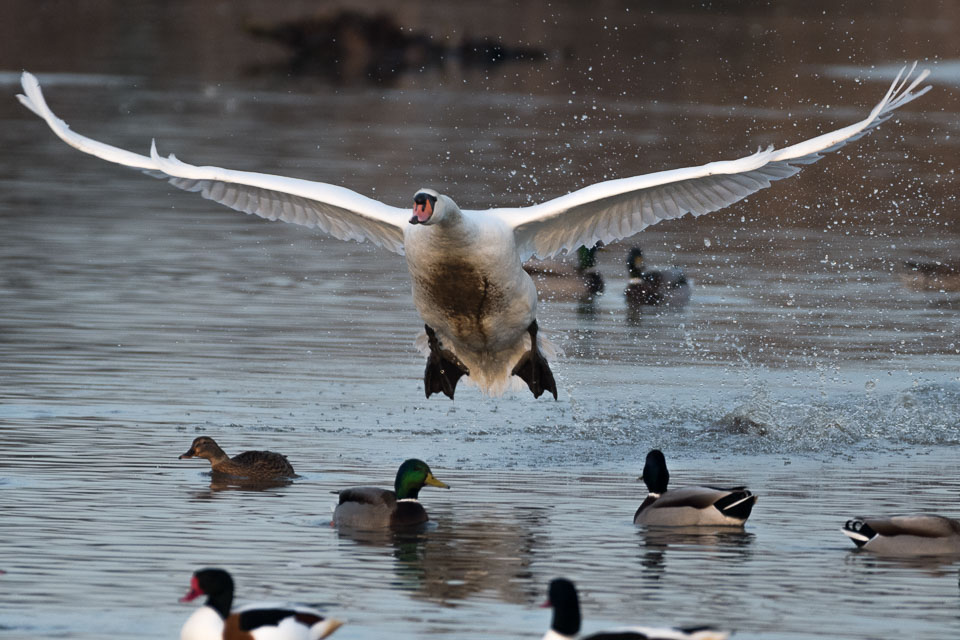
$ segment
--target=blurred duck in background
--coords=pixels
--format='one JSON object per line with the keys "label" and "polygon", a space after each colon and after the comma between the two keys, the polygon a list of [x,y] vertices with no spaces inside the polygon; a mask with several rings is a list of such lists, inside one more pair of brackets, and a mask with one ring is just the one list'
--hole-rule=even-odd
{"label": "blurred duck in background", "polygon": [[628,304],[633,307],[642,306],[672,306],[677,307],[685,305],[690,299],[690,286],[686,277],[680,269],[676,267],[663,270],[645,270],[642,250],[635,247],[629,253],[627,263],[630,278],[625,293]]}
{"label": "blurred duck in background", "polygon": [[524,269],[535,279],[540,296],[545,300],[558,301],[590,301],[605,290],[605,282],[597,267],[596,253],[605,246],[601,241],[592,247],[580,246],[576,253],[577,261],[575,265],[568,261],[558,260],[530,260],[524,264]]}
{"label": "blurred duck in background", "polygon": [[960,260],[950,261],[940,261],[920,262],[907,260],[903,262],[905,270],[901,275],[901,280],[910,288],[917,290],[927,290],[953,292],[960,291]]}

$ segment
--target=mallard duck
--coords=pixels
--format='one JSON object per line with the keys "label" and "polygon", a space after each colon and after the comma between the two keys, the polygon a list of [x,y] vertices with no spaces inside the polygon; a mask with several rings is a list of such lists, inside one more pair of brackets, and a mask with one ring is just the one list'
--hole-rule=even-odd
{"label": "mallard duck", "polygon": [[234,581],[227,571],[215,568],[207,568],[195,572],[191,579],[190,589],[180,602],[189,602],[202,595],[208,596],[205,605],[191,615],[181,629],[180,640],[319,640],[331,634],[344,623],[334,618],[324,618],[317,610],[301,607],[277,607],[270,605],[249,605],[231,612],[234,590]]}
{"label": "mallard duck", "polygon": [[946,262],[937,261],[929,262],[908,261],[904,261],[905,272],[901,274],[902,281],[908,286],[914,289],[919,290],[949,291],[951,292],[960,291],[960,261]]}
{"label": "mallard duck", "polygon": [[686,277],[679,268],[673,268],[662,270],[645,270],[643,255],[640,248],[632,248],[628,255],[627,264],[630,278],[625,291],[625,296],[629,304],[635,306],[657,305],[668,306],[680,306],[686,304],[690,297],[690,286]]}
{"label": "mallard duck", "polygon": [[47,105],[35,76],[23,72],[21,103],[44,121],[67,144],[96,157],[133,168],[240,211],[320,229],[342,240],[366,240],[404,256],[412,282],[413,302],[424,323],[429,349],[424,377],[425,394],[439,393],[452,397],[459,377],[468,376],[484,394],[499,395],[512,386],[514,376],[526,384],[536,399],[547,392],[557,398],[556,383],[538,335],[536,286],[521,264],[535,255],[545,259],[585,246],[629,237],[660,221],[719,210],[800,171],[804,167],[866,134],[891,117],[894,110],[924,94],[930,87],[919,86],[929,73],[926,69],[913,77],[914,66],[901,72],[866,119],[781,149],[767,148],[742,158],[604,181],[531,206],[518,207],[509,201],[489,210],[461,209],[451,196],[426,187],[414,191],[411,209],[387,204],[336,185],[276,175],[187,164],[172,155],[163,158],[153,144],[148,155],[140,155],[87,138],[71,130]]}
{"label": "mallard duck", "polygon": [[960,554],[960,521],[937,515],[923,515],[899,516],[880,518],[855,518],[847,521],[841,531],[852,540],[857,547],[883,555],[907,556],[912,555],[953,555]]}
{"label": "mallard duck", "polygon": [[586,300],[603,293],[605,285],[602,275],[596,268],[596,252],[604,246],[601,242],[590,248],[582,246],[577,250],[577,263],[572,267],[568,261],[552,260],[547,261],[531,260],[524,264],[524,269],[536,281],[541,298],[549,300]]}
{"label": "mallard duck", "polygon": [[648,496],[640,506],[634,517],[634,524],[669,526],[742,526],[750,515],[757,497],[744,487],[724,488],[697,486],[668,490],[669,474],[663,453],[655,449],[647,454],[642,477],[649,491]]}
{"label": "mallard duck", "polygon": [[448,485],[435,478],[427,464],[419,459],[408,459],[399,468],[395,480],[394,491],[372,487],[355,487],[339,491],[339,502],[335,509],[332,524],[334,526],[362,529],[371,529],[409,526],[421,524],[429,520],[427,513],[417,498],[420,490],[426,485],[448,489]]}
{"label": "mallard duck", "polygon": [[[580,630],[581,622],[578,594],[572,582],[566,579],[560,578],[551,581],[548,592],[548,599],[543,607],[552,607],[553,613],[550,630],[543,636],[543,640],[568,640],[576,637]],[[580,640],[726,640],[731,633],[706,626],[675,628],[641,627],[637,626],[610,630],[581,637]]]}
{"label": "mallard duck", "polygon": [[196,457],[209,459],[214,474],[221,474],[254,480],[273,480],[291,478],[296,476],[293,468],[284,455],[269,451],[247,451],[230,458],[211,437],[204,436],[195,438],[189,450],[180,456],[179,459],[187,459]]}

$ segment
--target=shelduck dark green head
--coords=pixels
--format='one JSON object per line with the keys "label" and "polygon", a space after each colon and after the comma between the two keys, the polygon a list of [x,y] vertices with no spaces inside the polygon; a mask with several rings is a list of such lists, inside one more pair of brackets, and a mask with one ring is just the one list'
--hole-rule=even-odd
{"label": "shelduck dark green head", "polygon": [[421,488],[426,485],[449,489],[448,485],[440,481],[434,476],[426,463],[418,459],[407,459],[400,467],[396,476],[394,488],[398,499],[416,499]]}

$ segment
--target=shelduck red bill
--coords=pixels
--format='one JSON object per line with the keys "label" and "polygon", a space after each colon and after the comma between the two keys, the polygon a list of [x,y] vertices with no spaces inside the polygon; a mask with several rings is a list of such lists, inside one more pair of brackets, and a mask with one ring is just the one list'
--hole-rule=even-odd
{"label": "shelduck red bill", "polygon": [[182,603],[189,602],[204,594],[204,591],[200,587],[196,576],[191,577],[190,590],[178,601]]}

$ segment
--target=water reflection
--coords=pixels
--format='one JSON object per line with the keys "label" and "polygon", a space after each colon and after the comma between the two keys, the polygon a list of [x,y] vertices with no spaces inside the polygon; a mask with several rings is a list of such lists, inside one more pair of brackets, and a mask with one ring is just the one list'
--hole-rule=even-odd
{"label": "water reflection", "polygon": [[[402,258],[285,225],[260,222],[68,151],[11,98],[1,103],[0,294],[0,435],[4,445],[0,535],[7,545],[0,619],[19,636],[89,639],[174,636],[186,614],[169,594],[180,593],[183,570],[217,561],[262,577],[262,599],[292,599],[337,584],[337,610],[350,610],[351,638],[540,638],[547,619],[522,604],[556,574],[581,577],[596,620],[637,620],[638,595],[659,608],[735,627],[740,638],[848,637],[952,637],[960,634],[955,561],[882,559],[852,551],[831,514],[892,509],[956,510],[957,294],[907,289],[895,279],[901,260],[956,255],[956,217],[935,203],[952,201],[956,183],[940,174],[957,163],[956,106],[952,91],[937,89],[856,149],[856,162],[834,157],[724,213],[663,223],[643,232],[651,265],[681,264],[698,289],[683,313],[628,309],[622,258],[607,254],[608,291],[591,301],[542,299],[573,401],[537,405],[510,397],[488,402],[466,392],[453,403],[424,403],[419,383],[424,368],[411,345],[418,324]],[[715,7],[640,15],[606,3],[561,2],[549,16],[533,5],[404,4],[406,27],[436,22],[449,33],[467,11],[480,33],[503,33],[508,42],[584,43],[580,60],[504,66],[505,74],[447,69],[397,75],[403,90],[330,89],[310,78],[244,78],[242,68],[275,55],[236,29],[238,12],[281,21],[277,2],[139,2],[135,12],[118,2],[60,3],[41,20],[33,0],[9,0],[0,27],[7,68],[61,72],[63,109],[77,130],[138,151],[156,134],[189,161],[331,181],[395,203],[426,183],[454,185],[464,207],[502,206],[555,196],[597,180],[732,157],[757,144],[782,143],[852,120],[881,87],[858,72],[824,83],[823,73],[840,60],[861,69],[891,56],[890,41],[908,58],[954,49],[960,7],[781,2],[775,9]],[[491,469],[521,469],[494,509],[459,493],[429,501],[435,525],[414,534],[352,542],[328,527],[326,491],[352,483],[304,479],[283,487],[243,486],[156,465],[182,444],[185,413],[196,424],[231,422],[243,433],[275,424],[277,446],[313,461],[365,468],[408,452],[472,470],[479,486],[498,481]],[[617,483],[570,501],[570,474],[623,468],[653,442],[677,447],[688,470],[710,467],[766,492],[749,530],[683,535],[635,529],[628,521],[636,505]],[[837,450],[845,464],[820,464]],[[8,95],[19,73],[7,73]],[[913,457],[883,458],[890,449]]]}
{"label": "water reflection", "polygon": [[257,480],[240,478],[224,474],[206,473],[201,474],[211,479],[208,489],[192,492],[192,500],[210,500],[215,498],[218,493],[226,492],[270,493],[277,489],[290,486],[295,482],[291,479],[269,480]]}
{"label": "water reflection", "polygon": [[692,553],[707,556],[724,556],[727,562],[732,558],[736,561],[748,559],[752,554],[755,535],[739,527],[669,527],[647,526],[636,529],[641,551],[640,560],[645,570],[643,577],[657,581],[665,574],[668,556],[677,553]]}
{"label": "water reflection", "polygon": [[401,530],[360,530],[343,527],[337,529],[338,536],[362,546],[377,547],[390,550],[394,559],[393,570],[399,587],[410,592],[413,597],[447,606],[456,606],[460,602],[483,593],[505,603],[522,604],[527,600],[525,587],[531,580],[531,563],[539,547],[543,545],[547,510],[529,507],[510,509],[501,505],[497,512],[479,518],[455,519],[441,516],[442,521],[433,521],[417,528]]}
{"label": "water reflection", "polygon": [[955,566],[960,562],[960,556],[956,555],[908,556],[899,557],[891,556],[879,556],[865,549],[851,548],[844,561],[846,565],[858,568],[868,575],[884,577],[889,574],[891,570],[915,570],[932,577],[941,577],[955,573]]}

